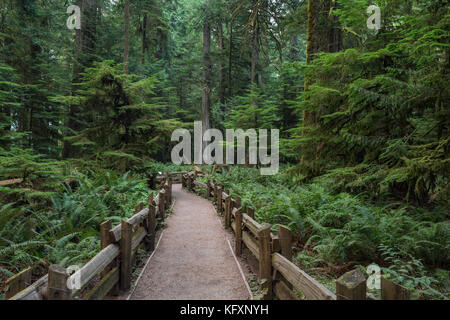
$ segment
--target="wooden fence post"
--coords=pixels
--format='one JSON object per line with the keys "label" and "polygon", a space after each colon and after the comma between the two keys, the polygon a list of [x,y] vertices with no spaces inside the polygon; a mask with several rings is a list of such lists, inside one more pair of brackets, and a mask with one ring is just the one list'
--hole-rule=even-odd
{"label": "wooden fence post", "polygon": [[196,189],[196,186],[194,182],[196,181],[196,176],[195,171],[191,176],[191,189],[194,193]]}
{"label": "wooden fence post", "polygon": [[247,215],[253,219],[254,219],[254,212],[255,210],[253,208],[249,207],[247,209]]}
{"label": "wooden fence post", "polygon": [[31,285],[31,281],[32,271],[31,267],[28,267],[28,268],[24,270],[10,278],[6,281],[6,287],[7,289],[5,295],[5,300],[7,300],[11,298],[21,291],[25,289],[29,286]]}
{"label": "wooden fence post", "polygon": [[142,202],[138,204],[135,208],[135,214],[136,214],[143,210],[145,205],[144,206],[144,202],[143,204]]}
{"label": "wooden fence post", "polygon": [[168,196],[169,202],[170,205],[172,202],[172,188],[173,184],[171,180],[169,178],[168,185],[168,190],[169,198]]}
{"label": "wooden fence post", "polygon": [[224,184],[222,184],[220,185],[221,189],[221,213],[224,214],[224,200],[225,200],[223,196],[224,191],[225,193],[225,188]]}
{"label": "wooden fence post", "polygon": [[346,273],[342,276],[336,281],[336,292],[337,300],[366,300],[366,279],[364,275],[359,268],[351,271]]}
{"label": "wooden fence post", "polygon": [[[110,233],[111,228],[112,230],[112,222],[113,221],[109,220],[104,222],[100,225],[100,236],[101,240],[100,244],[102,249],[106,248],[108,246],[112,243]],[[108,274],[110,270],[114,267],[114,262],[113,262],[102,271],[101,276],[102,278]]]}
{"label": "wooden fence post", "polygon": [[146,239],[147,247],[147,251],[153,251],[155,247],[155,241],[156,221],[156,214],[155,216],[156,209],[154,205],[150,203],[149,205],[149,209],[147,227],[147,234]]}
{"label": "wooden fence post", "polygon": [[126,221],[122,219],[121,228],[121,236],[120,253],[121,257],[120,276],[120,288],[122,291],[126,291],[130,289],[131,285],[131,271],[132,267],[131,263],[132,247],[132,225]]}
{"label": "wooden fence post", "polygon": [[168,172],[164,172],[164,185],[165,185],[169,178],[169,176]]}
{"label": "wooden fence post", "polygon": [[165,219],[165,191],[163,190],[159,192],[159,216],[162,221],[166,220]]}
{"label": "wooden fence post", "polygon": [[241,208],[241,198],[238,196],[236,196],[236,201],[235,199],[236,205],[235,207],[237,208]]}
{"label": "wooden fence post", "polygon": [[384,300],[409,300],[410,298],[410,293],[408,289],[402,286],[382,277],[381,278],[381,299]]}
{"label": "wooden fence post", "polygon": [[242,213],[240,209],[238,209],[238,210],[235,214],[236,231],[235,234],[235,252],[237,256],[240,256],[242,252],[242,226],[243,220]]}
{"label": "wooden fence post", "polygon": [[279,225],[278,228],[279,238],[281,250],[281,254],[285,257],[290,261],[292,261],[292,235],[291,231],[287,228],[283,226]]}
{"label": "wooden fence post", "polygon": [[213,185],[214,195],[214,199],[213,201],[216,205],[217,203],[217,199],[218,191],[217,193],[218,188],[217,184],[214,180]]}
{"label": "wooden fence post", "polygon": [[206,182],[206,199],[208,199],[208,201],[211,196],[211,181],[209,181],[209,178]]}
{"label": "wooden fence post", "polygon": [[164,188],[165,194],[165,206],[167,210],[170,206],[171,202],[169,198],[170,198],[169,189],[169,188],[168,184],[165,184],[163,190]]}
{"label": "wooden fence post", "polygon": [[263,290],[265,291],[264,296],[264,300],[272,299],[272,267],[271,238],[270,232],[271,226],[267,224],[258,231],[259,257],[259,279],[262,283]]}
{"label": "wooden fence post", "polygon": [[186,187],[185,180],[185,176],[183,173],[181,176],[181,180],[182,188],[185,188]]}
{"label": "wooden fence post", "polygon": [[231,195],[228,195],[225,199],[225,214],[224,212],[225,218],[225,226],[226,228],[230,228],[231,226],[231,209],[232,211],[231,204]]}
{"label": "wooden fence post", "polygon": [[220,187],[218,187],[217,192],[217,211],[220,215],[222,212],[222,190],[224,190]]}
{"label": "wooden fence post", "polygon": [[188,190],[191,191],[192,191],[192,178],[190,174],[188,173],[187,177],[188,183]]}
{"label": "wooden fence post", "polygon": [[149,210],[150,208],[153,204],[154,199],[153,194],[154,193],[150,193],[148,197],[148,203],[147,203]]}
{"label": "wooden fence post", "polygon": [[51,265],[49,268],[48,275],[47,294],[48,300],[71,300],[71,291],[68,287],[67,282],[69,275],[66,269],[58,265]]}

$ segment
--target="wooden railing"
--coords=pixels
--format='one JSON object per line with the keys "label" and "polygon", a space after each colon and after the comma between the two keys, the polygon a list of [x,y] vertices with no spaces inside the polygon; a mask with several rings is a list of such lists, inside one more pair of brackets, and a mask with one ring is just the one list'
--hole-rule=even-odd
{"label": "wooden railing", "polygon": [[[224,185],[219,185],[214,181],[205,183],[197,181],[197,172],[188,172],[182,176],[182,186],[191,191],[197,191],[207,199],[212,199],[217,208],[218,213],[223,214],[225,227],[231,229],[235,236],[235,254],[240,257],[244,245],[258,261],[259,269],[258,275],[264,295],[263,299],[296,300],[301,299],[299,293],[305,298],[311,300],[356,300],[375,299],[373,295],[366,293],[367,280],[361,269],[356,269],[345,274],[336,281],[336,294],[332,292],[297,266],[292,261],[292,235],[290,229],[278,225],[278,235],[271,233],[271,224],[262,225],[254,220],[254,209],[249,207],[245,209],[241,206],[241,200],[239,196],[232,197],[229,190],[224,190]],[[409,295],[408,290],[386,279],[381,278],[381,295],[383,300],[399,300],[408,299]]]}
{"label": "wooden railing", "polygon": [[68,270],[57,265],[50,265],[47,275],[30,285],[31,275],[31,269],[29,268],[11,278],[7,282],[6,299],[15,300],[68,300],[80,295],[80,299],[93,300],[101,300],[110,292],[116,294],[120,291],[124,292],[130,289],[132,268],[135,262],[138,249],[143,247],[148,251],[154,251],[157,224],[164,221],[166,212],[172,201],[172,179],[176,181],[176,176],[186,174],[185,172],[167,173],[157,179],[160,181],[159,194],[153,199],[153,194],[149,194],[147,209],[142,202],[135,208],[135,215],[128,219],[122,220],[121,224],[112,228],[112,221],[106,221],[100,225],[101,251],[81,268],[71,275]]}

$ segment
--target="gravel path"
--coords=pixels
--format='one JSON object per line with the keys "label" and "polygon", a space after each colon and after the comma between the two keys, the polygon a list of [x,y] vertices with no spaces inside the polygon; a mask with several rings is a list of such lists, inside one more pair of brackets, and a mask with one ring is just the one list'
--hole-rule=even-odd
{"label": "gravel path", "polygon": [[173,197],[176,201],[172,215],[166,220],[167,224],[158,248],[147,266],[130,300],[245,300],[250,298],[249,292],[237,266],[227,241],[228,237],[227,233],[223,228],[213,206],[209,201],[191,193],[182,190],[181,185],[173,185]]}

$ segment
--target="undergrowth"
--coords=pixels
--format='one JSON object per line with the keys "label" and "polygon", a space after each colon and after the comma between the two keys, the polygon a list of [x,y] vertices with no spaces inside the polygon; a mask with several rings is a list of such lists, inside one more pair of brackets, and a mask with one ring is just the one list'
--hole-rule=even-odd
{"label": "undergrowth", "polygon": [[0,204],[0,271],[1,287],[6,278],[28,266],[32,266],[34,275],[39,276],[45,273],[50,264],[58,264],[64,267],[75,265],[81,266],[97,254],[100,249],[99,226],[103,221],[112,220],[114,224],[118,224],[122,218],[132,216],[136,205],[141,202],[146,203],[149,192],[146,181],[138,176],[128,173],[123,175],[103,170],[86,170],[85,174],[73,171],[69,182],[62,184],[47,197],[48,206],[37,206],[28,202],[4,203]]}
{"label": "undergrowth", "polygon": [[374,262],[380,265],[386,276],[410,289],[414,298],[427,298],[444,299],[449,297],[449,278],[450,224],[447,218],[448,206],[439,205],[427,210],[400,202],[386,202],[374,203],[364,196],[333,192],[333,188],[326,182],[317,179],[309,184],[299,184],[288,170],[275,176],[261,176],[258,169],[233,167],[224,174],[218,173],[208,177],[224,185],[225,189],[230,189],[231,194],[241,196],[243,208],[249,206],[255,208],[255,217],[259,222],[272,224],[275,232],[278,224],[288,226],[292,231],[296,239],[297,249],[297,262],[305,269],[318,275],[325,275],[335,278],[357,265],[367,266]]}

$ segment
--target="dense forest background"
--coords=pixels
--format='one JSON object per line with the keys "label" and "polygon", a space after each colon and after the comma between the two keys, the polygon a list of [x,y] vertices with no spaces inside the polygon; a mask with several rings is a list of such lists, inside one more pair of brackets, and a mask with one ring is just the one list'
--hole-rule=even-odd
{"label": "dense forest background", "polygon": [[[205,128],[280,128],[282,172],[274,177],[259,177],[255,168],[238,167],[213,177],[243,197],[244,204],[256,207],[257,220],[288,225],[297,235],[297,263],[316,276],[331,280],[354,265],[380,264],[391,277],[414,291],[417,298],[449,298],[449,197],[450,148],[449,67],[450,14],[448,0],[378,0],[383,19],[379,32],[366,28],[368,0],[171,0],[0,0],[0,277],[2,281],[29,264],[37,277],[51,262],[63,265],[82,264],[98,251],[98,224],[108,217],[116,222],[133,212],[134,205],[148,195],[147,177],[156,172],[180,169],[170,163],[171,135],[175,128],[193,128],[193,121],[202,120]],[[81,8],[81,30],[67,29],[67,6],[74,4]]]}

